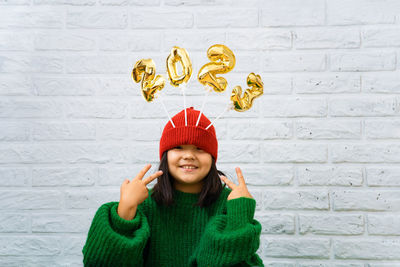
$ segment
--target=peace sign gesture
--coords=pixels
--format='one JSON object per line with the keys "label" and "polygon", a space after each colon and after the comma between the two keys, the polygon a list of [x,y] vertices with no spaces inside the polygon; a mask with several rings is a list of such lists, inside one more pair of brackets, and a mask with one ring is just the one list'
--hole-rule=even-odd
{"label": "peace sign gesture", "polygon": [[155,173],[144,179],[143,178],[149,169],[151,168],[151,164],[147,164],[137,175],[136,177],[131,180],[127,179],[124,180],[120,188],[120,200],[117,211],[120,216],[126,219],[127,218],[132,219],[135,215],[136,209],[140,204],[146,200],[149,195],[147,185],[155,179],[162,175],[163,172],[160,170]]}
{"label": "peace sign gesture", "polygon": [[243,177],[241,169],[238,167],[235,168],[238,178],[239,185],[237,185],[231,181],[226,177],[222,175],[220,177],[223,182],[231,189],[232,189],[232,192],[228,195],[227,200],[229,200],[242,197],[253,198],[251,194],[249,192],[245,183],[244,177]]}

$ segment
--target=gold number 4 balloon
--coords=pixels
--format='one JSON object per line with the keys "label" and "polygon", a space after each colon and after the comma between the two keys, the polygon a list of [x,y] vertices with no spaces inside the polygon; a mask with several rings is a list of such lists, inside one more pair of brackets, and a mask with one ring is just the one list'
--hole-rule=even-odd
{"label": "gold number 4 balloon", "polygon": [[230,98],[233,103],[234,109],[237,111],[242,112],[247,110],[251,108],[252,106],[253,100],[263,94],[263,83],[261,79],[260,75],[255,75],[254,73],[250,73],[247,78],[247,85],[251,87],[251,88],[246,89],[243,96],[242,95],[242,90],[241,86],[235,86],[233,90]]}
{"label": "gold number 4 balloon", "polygon": [[[175,86],[175,87],[182,83],[183,82],[188,83],[186,82],[190,79],[192,72],[192,66],[191,61],[186,50],[183,48],[179,48],[181,47],[174,46],[171,50],[170,54],[167,58],[167,69],[170,80],[171,85]],[[179,75],[177,69],[177,63],[180,63],[182,67],[182,74]]]}
{"label": "gold number 4 balloon", "polygon": [[227,82],[225,78],[221,77],[216,77],[216,74],[221,74],[226,73],[230,71],[234,68],[236,62],[235,57],[233,53],[229,48],[224,45],[217,44],[210,47],[207,51],[207,56],[211,62],[204,65],[200,68],[198,75],[198,81],[204,85],[208,84],[217,92],[224,92],[227,86]]}
{"label": "gold number 4 balloon", "polygon": [[162,90],[165,85],[165,78],[161,75],[155,76],[155,62],[151,59],[144,59],[137,61],[132,71],[132,76],[133,80],[137,83],[141,81],[141,88],[142,94],[146,101],[149,102],[153,101],[157,92]]}

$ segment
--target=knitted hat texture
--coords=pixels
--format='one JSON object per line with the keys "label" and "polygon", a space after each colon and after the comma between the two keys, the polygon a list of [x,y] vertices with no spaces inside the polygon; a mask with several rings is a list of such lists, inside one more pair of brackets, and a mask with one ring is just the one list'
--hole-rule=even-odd
{"label": "knitted hat texture", "polygon": [[173,127],[170,120],[165,126],[159,144],[159,153],[160,161],[164,152],[179,145],[194,145],[211,154],[217,162],[218,150],[218,143],[214,126],[210,126],[207,130],[205,128],[212,122],[202,113],[198,126],[196,125],[200,111],[196,110],[192,107],[186,109],[187,119],[187,126],[185,126],[185,110],[181,111],[171,118],[176,128]]}

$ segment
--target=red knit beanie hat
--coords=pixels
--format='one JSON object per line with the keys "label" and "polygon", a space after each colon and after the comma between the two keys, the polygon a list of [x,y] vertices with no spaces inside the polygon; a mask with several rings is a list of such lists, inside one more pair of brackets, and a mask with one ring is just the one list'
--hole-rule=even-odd
{"label": "red knit beanie hat", "polygon": [[211,124],[210,120],[202,113],[198,126],[196,125],[200,111],[196,110],[192,107],[186,109],[187,121],[187,126],[185,126],[185,109],[177,113],[172,119],[175,129],[169,120],[165,126],[160,140],[159,153],[160,160],[161,160],[163,153],[168,150],[177,146],[190,144],[198,147],[211,154],[217,162],[218,148],[218,142],[216,136],[215,129],[213,125],[206,130],[207,126]]}

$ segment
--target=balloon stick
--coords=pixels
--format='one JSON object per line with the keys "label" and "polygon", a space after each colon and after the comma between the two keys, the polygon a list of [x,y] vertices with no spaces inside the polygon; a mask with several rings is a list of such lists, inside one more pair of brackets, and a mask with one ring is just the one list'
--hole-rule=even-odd
{"label": "balloon stick", "polygon": [[187,126],[187,115],[186,106],[185,91],[186,87],[186,83],[182,83],[181,89],[183,94],[184,105],[185,117],[185,126]]}
{"label": "balloon stick", "polygon": [[203,109],[206,102],[207,97],[211,91],[212,89],[212,87],[207,84],[206,83],[205,88],[206,90],[202,105],[197,121],[196,126],[197,127],[200,120],[200,118],[202,114]]}
{"label": "balloon stick", "polygon": [[174,128],[175,128],[175,126],[165,106],[161,96],[160,97],[160,93],[159,91],[154,95],[158,98],[156,99],[159,99],[170,121]]}
{"label": "balloon stick", "polygon": [[234,108],[233,103],[230,102],[222,113],[214,120],[213,119],[213,123],[212,121],[211,124],[206,127],[206,130],[214,124],[214,122],[215,122],[227,111]]}

